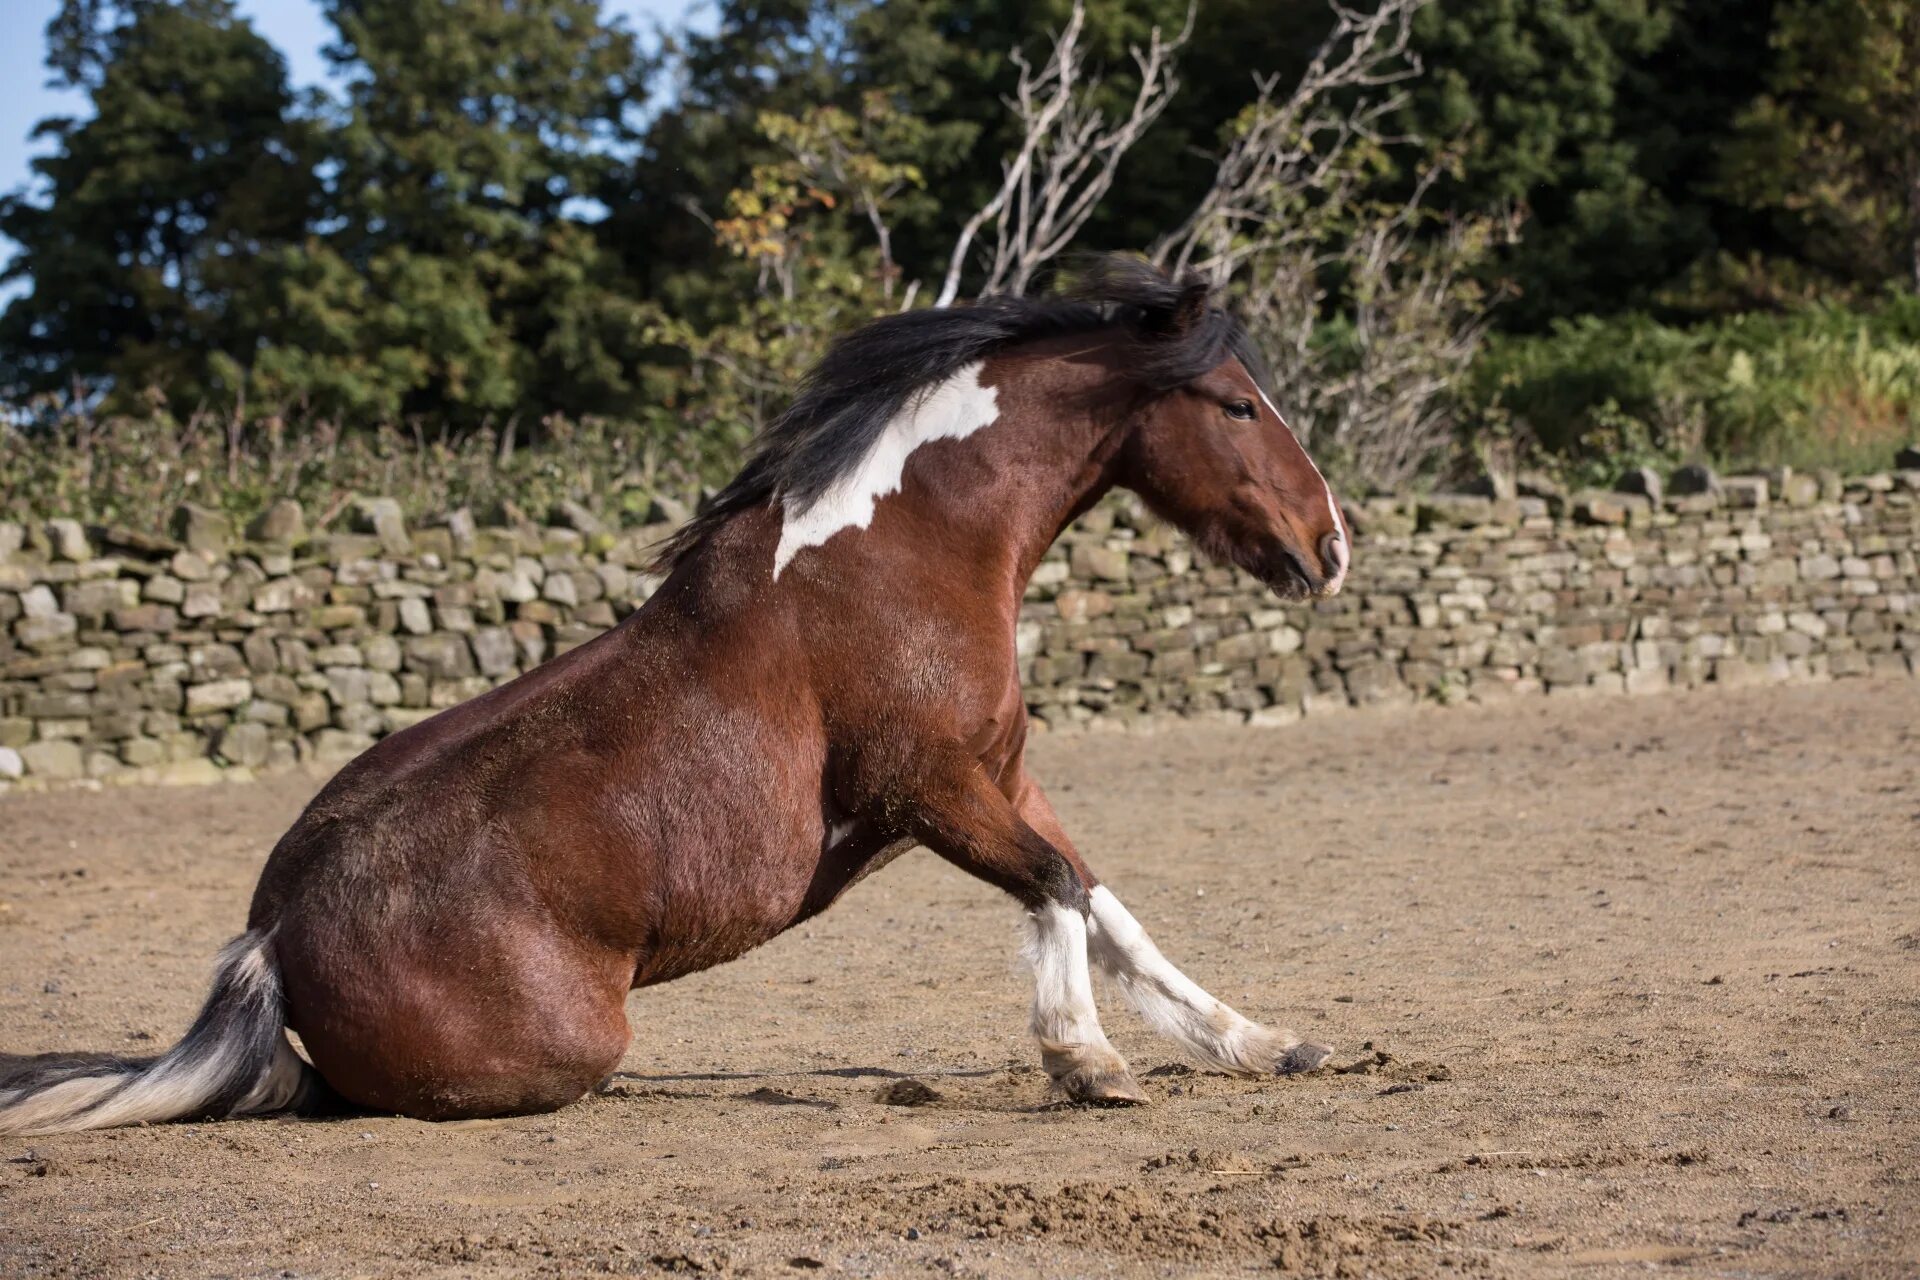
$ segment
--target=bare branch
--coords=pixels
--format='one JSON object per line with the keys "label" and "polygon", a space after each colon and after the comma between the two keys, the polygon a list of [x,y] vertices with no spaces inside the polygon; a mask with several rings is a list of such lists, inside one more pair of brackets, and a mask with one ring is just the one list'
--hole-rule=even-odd
{"label": "bare branch", "polygon": [[1222,285],[1270,240],[1276,224],[1295,214],[1302,203],[1335,201],[1354,195],[1357,175],[1349,162],[1352,145],[1364,141],[1384,146],[1402,140],[1382,133],[1383,124],[1406,104],[1405,92],[1376,92],[1419,76],[1423,66],[1411,46],[1413,18],[1430,0],[1381,0],[1375,10],[1363,11],[1332,0],[1334,25],[1285,99],[1278,98],[1278,76],[1256,77],[1257,98],[1242,117],[1239,131],[1221,159],[1214,182],[1183,223],[1154,246],[1153,261],[1174,271],[1197,269]]}
{"label": "bare branch", "polygon": [[1023,143],[1004,167],[1002,185],[992,198],[969,218],[956,240],[935,306],[950,306],[957,296],[976,240],[989,224],[994,228],[993,247],[982,293],[1024,293],[1041,267],[1067,249],[1111,187],[1121,160],[1162,114],[1178,87],[1175,56],[1193,34],[1197,0],[1191,0],[1182,28],[1170,38],[1154,27],[1146,47],[1131,50],[1139,75],[1139,86],[1126,116],[1113,120],[1095,103],[1100,84],[1086,75],[1080,41],[1086,22],[1085,0],[1075,0],[1068,22],[1056,39],[1048,61],[1037,74],[1018,49],[1011,56],[1021,75],[1008,107],[1023,126]]}

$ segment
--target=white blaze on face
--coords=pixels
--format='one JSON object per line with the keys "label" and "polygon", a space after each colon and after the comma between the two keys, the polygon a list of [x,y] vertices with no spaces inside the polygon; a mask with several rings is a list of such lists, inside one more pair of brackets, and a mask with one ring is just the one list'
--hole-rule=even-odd
{"label": "white blaze on face", "polygon": [[823,544],[834,534],[845,528],[867,528],[872,520],[877,500],[899,490],[906,461],[918,447],[933,440],[966,438],[998,419],[997,390],[980,383],[981,362],[960,369],[948,379],[913,396],[889,422],[864,458],[806,506],[797,509],[783,504],[783,525],[772,568],[775,579],[801,549]]}
{"label": "white blaze on face", "polygon": [[[1346,575],[1346,565],[1350,563],[1352,550],[1351,539],[1331,489],[1311,457],[1302,446],[1302,452],[1316,476],[1321,482],[1334,527],[1347,551],[1347,556],[1342,562],[1340,570],[1325,583],[1322,594],[1330,596],[1338,593]],[[1256,381],[1256,389],[1267,409],[1291,432],[1291,426]]]}

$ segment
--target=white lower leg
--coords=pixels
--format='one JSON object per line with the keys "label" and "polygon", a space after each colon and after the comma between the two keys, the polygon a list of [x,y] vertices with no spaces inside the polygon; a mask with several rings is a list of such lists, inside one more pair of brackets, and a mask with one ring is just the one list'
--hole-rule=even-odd
{"label": "white lower leg", "polygon": [[1138,1091],[1122,1058],[1109,1043],[1099,1023],[1089,974],[1087,921],[1078,910],[1051,903],[1030,913],[1027,956],[1035,974],[1035,992],[1031,1025],[1049,1075],[1064,1090],[1075,1097],[1138,1097]]}
{"label": "white lower leg", "polygon": [[1268,1028],[1252,1022],[1201,988],[1164,957],[1139,923],[1103,885],[1091,893],[1088,945],[1092,957],[1149,1025],[1178,1044],[1199,1063],[1240,1075],[1306,1070],[1321,1065],[1332,1051],[1324,1046],[1304,1043],[1290,1031]]}

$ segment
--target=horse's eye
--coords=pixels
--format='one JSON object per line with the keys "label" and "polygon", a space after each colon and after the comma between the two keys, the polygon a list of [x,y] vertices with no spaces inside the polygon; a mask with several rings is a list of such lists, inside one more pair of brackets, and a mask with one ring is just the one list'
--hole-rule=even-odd
{"label": "horse's eye", "polygon": [[1257,412],[1252,402],[1243,399],[1227,403],[1225,407],[1228,416],[1238,420],[1249,421],[1254,420],[1257,416]]}

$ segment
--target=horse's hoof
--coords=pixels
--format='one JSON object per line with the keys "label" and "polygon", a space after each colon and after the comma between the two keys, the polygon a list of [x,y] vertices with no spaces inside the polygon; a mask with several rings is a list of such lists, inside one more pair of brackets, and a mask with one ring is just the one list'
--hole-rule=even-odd
{"label": "horse's hoof", "polygon": [[1332,1046],[1303,1041],[1290,1048],[1275,1064],[1274,1071],[1280,1075],[1295,1075],[1314,1071],[1325,1065],[1334,1052]]}
{"label": "horse's hoof", "polygon": [[1117,1071],[1077,1072],[1054,1082],[1054,1091],[1060,1099],[1073,1103],[1107,1107],[1148,1106],[1150,1099],[1128,1070],[1122,1069]]}

